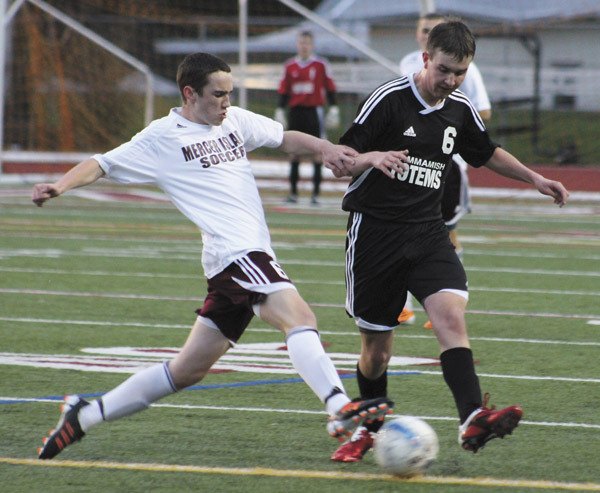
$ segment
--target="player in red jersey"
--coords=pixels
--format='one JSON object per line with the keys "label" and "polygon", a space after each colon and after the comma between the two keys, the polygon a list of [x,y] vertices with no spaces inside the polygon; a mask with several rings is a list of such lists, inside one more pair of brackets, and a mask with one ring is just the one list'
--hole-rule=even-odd
{"label": "player in red jersey", "polygon": [[[328,62],[313,53],[314,41],[312,33],[308,31],[303,31],[297,37],[297,56],[288,60],[285,64],[283,76],[279,84],[278,91],[280,95],[280,101],[275,113],[275,120],[290,130],[297,130],[320,138],[325,136],[324,127],[331,129],[340,126],[339,109],[336,103],[336,86],[331,76]],[[298,197],[299,166],[301,156],[295,155],[291,157],[290,180],[290,194],[287,201],[296,204]],[[322,175],[322,164],[320,156],[313,156],[313,183],[312,204],[318,204]],[[324,113],[325,99],[329,107],[324,120]],[[290,107],[286,118],[286,107]]]}

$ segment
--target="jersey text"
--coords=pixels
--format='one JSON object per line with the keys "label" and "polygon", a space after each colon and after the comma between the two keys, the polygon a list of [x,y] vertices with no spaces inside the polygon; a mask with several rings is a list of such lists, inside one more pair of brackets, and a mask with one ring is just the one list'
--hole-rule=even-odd
{"label": "jersey text", "polygon": [[185,161],[198,160],[204,168],[221,163],[234,161],[245,157],[245,151],[242,138],[235,131],[226,136],[192,144],[181,148]]}

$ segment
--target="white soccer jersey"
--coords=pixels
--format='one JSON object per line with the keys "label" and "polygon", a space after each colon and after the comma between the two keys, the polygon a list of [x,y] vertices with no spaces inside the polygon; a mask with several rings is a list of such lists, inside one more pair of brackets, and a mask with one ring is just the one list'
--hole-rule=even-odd
{"label": "white soccer jersey", "polygon": [[270,244],[270,236],[264,215],[262,204],[248,158],[247,153],[258,147],[279,147],[283,139],[283,127],[273,120],[237,107],[229,107],[227,117],[219,127],[194,123],[181,116],[181,108],[173,108],[167,116],[156,120],[126,143],[105,154],[93,156],[110,179],[120,183],[135,184],[155,184],[165,193],[179,210],[201,229],[203,243],[202,262],[206,276],[211,279],[233,261],[251,251],[263,251],[275,257]]}
{"label": "white soccer jersey", "polygon": [[[491,105],[480,71],[473,61],[469,66],[467,73],[463,82],[459,88],[470,100],[478,112],[491,109]],[[406,55],[400,62],[400,70],[403,75],[408,75],[419,72],[423,69],[422,51],[418,50]]]}

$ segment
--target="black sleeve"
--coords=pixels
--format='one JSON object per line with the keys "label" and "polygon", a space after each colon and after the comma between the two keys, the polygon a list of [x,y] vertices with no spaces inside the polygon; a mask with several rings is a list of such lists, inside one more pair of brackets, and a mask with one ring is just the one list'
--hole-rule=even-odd
{"label": "black sleeve", "polygon": [[467,163],[476,168],[484,165],[492,156],[495,150],[500,145],[492,141],[483,123],[478,116],[474,116],[469,112],[467,112],[466,123],[460,138],[458,140],[456,150]]}

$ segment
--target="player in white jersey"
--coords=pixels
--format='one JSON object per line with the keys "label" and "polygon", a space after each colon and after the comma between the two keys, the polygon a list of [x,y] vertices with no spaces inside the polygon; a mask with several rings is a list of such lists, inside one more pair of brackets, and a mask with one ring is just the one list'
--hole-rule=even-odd
{"label": "player in white jersey", "polygon": [[[429,32],[438,24],[449,19],[439,14],[431,13],[419,18],[416,30],[415,38],[419,46],[419,49],[408,54],[403,57],[400,63],[400,70],[403,75],[407,75],[420,72],[423,68],[423,53],[426,49]],[[466,95],[477,110],[484,121],[488,121],[491,116],[491,104],[480,72],[474,61],[469,66],[465,78],[460,86],[460,91]]]}
{"label": "player in white jersey", "polygon": [[[453,154],[453,160],[455,165],[446,179],[442,204],[442,215],[449,232],[450,239],[455,247],[457,253],[461,259],[463,250],[456,230],[459,220],[471,210],[470,192],[467,171],[468,163],[458,154]],[[400,63],[400,70],[403,75],[408,75],[420,72],[423,68],[423,53],[426,49],[429,32],[437,25],[449,19],[439,14],[430,13],[420,17],[417,23],[415,37],[420,49],[405,55]],[[472,62],[460,87],[460,91],[468,97],[484,122],[488,122],[491,118],[491,104],[480,72],[476,64]],[[398,319],[401,324],[412,324],[415,320],[412,296],[409,294],[404,308]],[[423,327],[431,329],[431,322],[427,321]]]}
{"label": "player in white jersey", "polygon": [[104,421],[110,421],[141,411],[157,400],[200,381],[215,363],[240,338],[254,314],[284,333],[289,355],[295,369],[324,404],[330,417],[326,427],[331,436],[338,438],[348,435],[363,421],[380,420],[391,411],[392,402],[385,398],[351,402],[331,361],[321,345],[314,314],[275,259],[258,191],[246,153],[260,146],[277,148],[287,153],[320,153],[325,164],[339,166],[350,165],[357,154],[353,150],[297,131],[284,132],[280,123],[229,104],[233,88],[231,69],[222,59],[203,53],[196,53],[186,57],[178,68],[177,79],[183,102],[182,107],[172,109],[168,116],[155,121],[128,142],[105,154],[99,154],[81,162],[56,182],[34,185],[32,200],[39,206],[71,189],[91,184],[104,176],[117,182],[131,184],[154,184],[161,188],[179,210],[202,230],[203,242],[203,265],[208,284],[208,294],[183,348],[172,360],[143,369],[97,400],[89,402],[77,396],[67,396],[57,427],[45,440],[39,454],[40,459],[51,459],[69,445],[81,439],[90,428]]}

